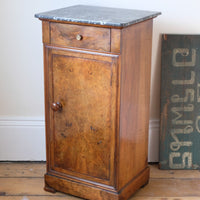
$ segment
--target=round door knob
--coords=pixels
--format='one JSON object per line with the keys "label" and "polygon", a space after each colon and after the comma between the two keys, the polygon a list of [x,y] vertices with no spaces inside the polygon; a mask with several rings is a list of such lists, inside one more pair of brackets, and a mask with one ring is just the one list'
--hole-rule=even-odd
{"label": "round door knob", "polygon": [[62,109],[62,104],[59,102],[53,102],[51,105],[52,110],[55,111],[61,111]]}
{"label": "round door knob", "polygon": [[81,36],[83,35],[78,34],[76,35],[76,39],[80,41],[80,39],[81,41],[83,37]]}

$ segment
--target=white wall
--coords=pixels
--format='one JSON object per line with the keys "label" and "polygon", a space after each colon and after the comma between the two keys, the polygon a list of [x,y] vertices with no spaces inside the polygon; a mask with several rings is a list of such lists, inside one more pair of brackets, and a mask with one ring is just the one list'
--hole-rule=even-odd
{"label": "white wall", "polygon": [[[36,13],[77,4],[95,5],[113,7],[161,11],[163,14],[154,20],[153,48],[152,59],[152,76],[151,99],[151,112],[150,117],[152,121],[150,128],[150,143],[153,148],[150,149],[150,161],[156,161],[158,157],[158,143],[160,91],[160,33],[177,33],[200,34],[200,28],[199,23],[200,15],[199,8],[200,2],[197,0],[170,0],[166,1],[154,0],[125,0],[121,1],[117,0],[103,0],[99,1],[95,0],[75,0],[71,1],[61,0],[54,1],[50,0],[0,0],[0,7],[0,95],[0,160],[5,159],[12,160],[16,159],[27,160],[41,160],[45,159],[44,142],[44,122],[43,73],[42,40],[41,27],[41,23],[38,19],[34,18],[34,14]],[[24,145],[26,156],[22,156],[23,149],[22,146],[22,137],[25,144],[28,141],[34,141],[29,145]],[[35,156],[34,148],[39,150]],[[30,129],[26,129],[27,125],[27,121]],[[10,127],[14,128],[11,132]]]}

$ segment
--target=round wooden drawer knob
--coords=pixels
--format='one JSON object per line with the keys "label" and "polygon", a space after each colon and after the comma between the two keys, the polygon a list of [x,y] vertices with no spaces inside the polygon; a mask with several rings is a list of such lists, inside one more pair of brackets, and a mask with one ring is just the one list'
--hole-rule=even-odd
{"label": "round wooden drawer knob", "polygon": [[51,105],[52,110],[55,111],[61,111],[62,109],[62,104],[59,102],[53,102]]}
{"label": "round wooden drawer knob", "polygon": [[82,38],[82,35],[78,34],[77,33],[76,38],[78,41],[82,40],[83,36]]}

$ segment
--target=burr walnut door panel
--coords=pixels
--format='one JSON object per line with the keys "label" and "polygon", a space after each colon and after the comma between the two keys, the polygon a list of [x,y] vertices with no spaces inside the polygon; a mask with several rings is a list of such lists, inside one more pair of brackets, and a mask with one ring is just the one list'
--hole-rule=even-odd
{"label": "burr walnut door panel", "polygon": [[49,116],[49,128],[47,137],[49,142],[49,147],[48,158],[50,161],[50,170],[64,175],[70,175],[70,177],[77,177],[111,185],[114,184],[114,167],[115,137],[117,86],[117,77],[118,55],[100,54],[89,52],[86,53],[74,52],[70,50],[61,50],[49,49],[47,52],[49,58],[47,62],[48,79],[47,83],[49,95],[47,101]]}

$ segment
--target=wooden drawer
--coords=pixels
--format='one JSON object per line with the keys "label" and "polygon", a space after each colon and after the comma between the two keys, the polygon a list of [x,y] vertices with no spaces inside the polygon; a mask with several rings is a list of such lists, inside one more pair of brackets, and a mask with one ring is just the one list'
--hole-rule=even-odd
{"label": "wooden drawer", "polygon": [[102,28],[86,26],[74,25],[58,23],[50,23],[50,38],[51,44],[58,45],[73,47],[89,49],[105,51],[110,51],[110,29],[108,28]]}

